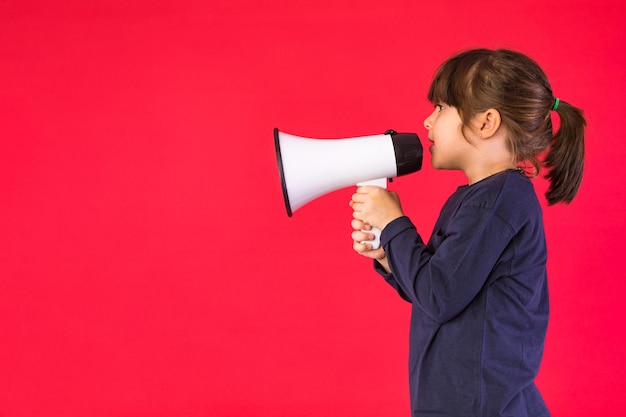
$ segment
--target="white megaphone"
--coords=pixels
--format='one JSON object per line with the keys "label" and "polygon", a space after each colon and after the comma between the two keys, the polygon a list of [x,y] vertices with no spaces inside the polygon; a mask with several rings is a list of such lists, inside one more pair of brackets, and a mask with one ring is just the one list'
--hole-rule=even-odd
{"label": "white megaphone", "polygon": [[[274,132],[275,146],[286,210],[289,217],[300,207],[325,194],[345,187],[357,185],[375,185],[386,188],[388,179],[418,171],[422,167],[423,148],[417,135],[413,133],[398,133],[390,129],[383,134],[339,139],[322,139],[301,137],[281,132],[275,127]],[[375,229],[368,232],[373,233],[376,237],[371,243],[374,249],[379,248],[380,231]]]}

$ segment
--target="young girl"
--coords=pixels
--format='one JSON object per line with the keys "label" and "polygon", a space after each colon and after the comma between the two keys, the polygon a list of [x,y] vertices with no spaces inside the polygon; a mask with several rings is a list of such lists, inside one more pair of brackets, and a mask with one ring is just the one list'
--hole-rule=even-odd
{"label": "young girl", "polygon": [[[352,239],[355,252],[375,260],[375,268],[404,299],[412,303],[409,368],[412,416],[548,416],[549,412],[534,382],[541,360],[549,313],[546,262],[547,256],[541,209],[529,177],[537,175],[544,165],[550,185],[546,195],[549,204],[572,201],[578,190],[583,172],[583,142],[585,123],[581,110],[555,97],[544,73],[532,59],[514,51],[478,49],[461,53],[447,60],[439,69],[427,94],[435,109],[424,122],[431,144],[432,164],[436,169],[462,170],[468,179],[468,184],[459,187],[445,203],[429,242],[425,243],[413,224],[403,213],[397,195],[378,187],[364,186],[358,188],[350,203],[354,211]],[[366,241],[374,238],[368,231],[372,225],[381,229],[381,248],[374,250]],[[551,111],[556,111],[560,118],[560,129],[553,135]]]}

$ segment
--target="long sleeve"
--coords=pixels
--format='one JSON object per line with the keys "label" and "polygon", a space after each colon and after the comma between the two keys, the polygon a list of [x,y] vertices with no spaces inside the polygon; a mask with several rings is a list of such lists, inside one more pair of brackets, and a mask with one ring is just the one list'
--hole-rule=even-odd
{"label": "long sleeve", "polygon": [[374,270],[381,275],[386,282],[393,288],[397,291],[401,298],[410,303],[412,302],[411,298],[405,293],[398,283],[394,277],[392,273],[387,272],[380,263],[376,260],[374,260]]}
{"label": "long sleeve", "polygon": [[478,207],[465,207],[450,219],[449,223],[436,229],[428,245],[424,244],[415,227],[407,217],[396,219],[382,231],[381,242],[385,250],[394,279],[402,293],[434,320],[438,322],[449,321],[465,308],[482,288],[504,249],[509,243],[514,233],[511,227],[489,209]]}

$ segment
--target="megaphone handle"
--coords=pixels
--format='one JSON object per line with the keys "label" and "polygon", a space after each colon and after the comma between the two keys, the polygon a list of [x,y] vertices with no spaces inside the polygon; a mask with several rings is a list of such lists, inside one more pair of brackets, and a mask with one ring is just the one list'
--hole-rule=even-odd
{"label": "megaphone handle", "polygon": [[[380,246],[380,238],[381,230],[372,226],[372,229],[368,231],[369,230],[362,230],[362,231],[373,234],[376,237],[372,240],[368,241],[363,241],[360,243],[367,244],[371,244],[373,249],[378,249]],[[382,179],[377,179],[358,183],[357,186],[365,186],[367,185],[372,186],[376,186],[387,189],[387,178],[380,178]]]}

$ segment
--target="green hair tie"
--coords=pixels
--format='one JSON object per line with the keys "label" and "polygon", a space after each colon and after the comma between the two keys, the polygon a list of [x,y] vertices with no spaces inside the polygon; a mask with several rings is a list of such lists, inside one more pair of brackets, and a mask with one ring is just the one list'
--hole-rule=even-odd
{"label": "green hair tie", "polygon": [[556,111],[557,110],[560,103],[560,102],[559,98],[555,98],[554,104],[552,110],[552,111]]}

